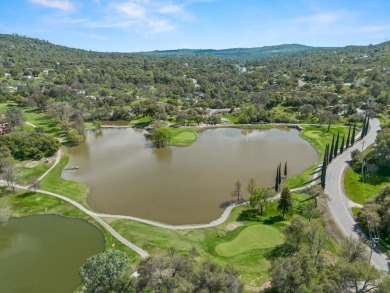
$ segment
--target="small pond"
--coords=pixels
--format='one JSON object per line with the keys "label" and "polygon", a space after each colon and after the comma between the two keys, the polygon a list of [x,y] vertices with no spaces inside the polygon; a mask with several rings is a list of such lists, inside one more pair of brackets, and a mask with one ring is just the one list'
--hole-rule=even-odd
{"label": "small pond", "polygon": [[83,220],[50,215],[43,216],[33,216],[11,219],[0,226],[0,292],[14,293],[27,292],[32,293],[57,292],[73,292],[80,284],[79,269],[89,257],[104,250],[104,237],[100,230]]}

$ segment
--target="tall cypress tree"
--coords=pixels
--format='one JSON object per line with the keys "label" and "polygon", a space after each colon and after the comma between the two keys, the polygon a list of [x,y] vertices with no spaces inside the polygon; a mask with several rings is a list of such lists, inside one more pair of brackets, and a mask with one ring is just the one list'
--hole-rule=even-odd
{"label": "tall cypress tree", "polygon": [[345,147],[346,150],[349,146],[350,140],[351,129],[351,127],[350,125],[349,129],[346,142]]}
{"label": "tall cypress tree", "polygon": [[367,121],[365,129],[365,135],[363,136],[366,136],[368,132],[369,126],[369,118],[367,118]]}
{"label": "tall cypress tree", "polygon": [[361,137],[360,137],[362,140],[365,135],[366,131],[367,115],[366,115],[364,119],[364,120],[361,132]]}
{"label": "tall cypress tree", "polygon": [[284,171],[284,176],[288,177],[287,176],[287,161],[285,162]]}
{"label": "tall cypress tree", "polygon": [[322,188],[325,188],[326,172],[328,162],[329,152],[329,146],[327,143],[325,150],[324,159],[323,159],[321,175],[321,184]]}
{"label": "tall cypress tree", "polygon": [[338,132],[337,137],[334,148],[334,159],[337,155],[339,146],[339,134]]}
{"label": "tall cypress tree", "polygon": [[353,146],[355,142],[356,127],[356,124],[354,124],[353,127],[351,139],[351,146]]}
{"label": "tall cypress tree", "polygon": [[340,154],[342,154],[344,150],[345,139],[345,135],[343,135],[342,141],[340,147]]}
{"label": "tall cypress tree", "polygon": [[334,148],[335,136],[333,135],[332,141],[329,154],[329,162],[331,162],[333,158]]}
{"label": "tall cypress tree", "polygon": [[279,163],[279,185],[280,185],[282,181],[281,168],[281,163]]}

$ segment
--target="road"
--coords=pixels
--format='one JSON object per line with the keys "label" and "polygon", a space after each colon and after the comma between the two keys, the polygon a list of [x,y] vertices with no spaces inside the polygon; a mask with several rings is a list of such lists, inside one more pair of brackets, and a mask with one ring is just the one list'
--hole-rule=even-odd
{"label": "road", "polygon": [[[344,192],[343,187],[343,174],[345,169],[348,165],[348,163],[351,159],[351,153],[353,150],[365,148],[374,143],[378,130],[380,130],[380,124],[378,119],[370,119],[370,127],[368,133],[364,139],[356,142],[355,144],[333,160],[329,166],[327,172],[325,192],[329,196],[328,205],[333,217],[343,233],[347,236],[359,237],[362,233],[362,232],[353,218],[349,210],[350,206],[349,201]],[[390,270],[388,257],[378,250],[374,250],[371,259],[372,263],[381,270],[386,271]]]}
{"label": "road", "polygon": [[[350,201],[345,195],[343,191],[343,184],[342,179],[345,168],[347,167],[351,152],[356,149],[362,150],[364,140],[364,148],[375,142],[377,132],[380,128],[378,119],[371,119],[369,132],[363,141],[357,141],[353,147],[351,147],[332,161],[328,168],[327,174],[325,191],[329,197],[328,204],[333,217],[343,233],[347,236],[352,235],[357,237],[362,233],[348,210],[352,206]],[[234,207],[243,203],[229,205],[218,219],[206,224],[184,225],[172,225],[135,217],[122,215],[116,215],[96,213],[90,210],[73,200],[65,196],[51,192],[42,190],[36,190],[38,192],[59,198],[71,204],[90,216],[99,223],[111,234],[122,243],[136,252],[143,258],[150,256],[147,252],[125,239],[106,222],[103,218],[110,218],[132,220],[162,228],[176,230],[209,228],[217,226],[226,221]],[[387,257],[378,251],[374,251],[372,255],[372,263],[382,270],[389,271],[389,263]],[[41,181],[58,163],[61,155],[60,151],[57,155],[56,160],[52,167],[39,178]],[[300,188],[294,189],[291,191],[298,191],[305,188],[315,183],[314,179],[310,184]],[[28,187],[17,185],[17,188],[28,190]]]}

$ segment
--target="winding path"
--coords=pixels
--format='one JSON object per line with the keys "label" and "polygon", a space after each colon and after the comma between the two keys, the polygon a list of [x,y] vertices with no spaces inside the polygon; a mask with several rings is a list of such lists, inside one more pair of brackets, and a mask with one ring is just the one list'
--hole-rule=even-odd
{"label": "winding path", "polygon": [[[377,129],[379,131],[379,120],[375,119],[371,119],[370,129],[363,141],[358,141],[354,146],[349,148],[342,154],[335,158],[328,168],[325,191],[329,197],[328,203],[331,212],[336,222],[345,235],[353,235],[357,238],[362,232],[350,214],[349,209],[354,204],[344,195],[342,181],[343,173],[350,159],[350,155],[353,150],[362,148],[364,142],[366,147],[375,141]],[[98,213],[91,211],[79,203],[65,196],[47,191],[38,189],[37,192],[56,197],[71,204],[91,217],[100,224],[112,235],[119,241],[137,253],[144,259],[150,255],[144,250],[130,242],[113,229],[103,218],[131,220],[167,229],[175,230],[198,229],[215,227],[225,222],[228,218],[233,208],[240,205],[247,204],[247,202],[232,204],[227,207],[219,218],[207,224],[181,225],[171,225],[163,223],[135,217],[122,215],[115,215]],[[389,271],[389,264],[385,255],[375,250],[372,255],[372,261],[376,266],[382,270]],[[62,153],[58,150],[55,163],[38,179],[41,180],[59,163]],[[292,191],[300,191],[316,183],[314,179],[317,174],[315,172],[311,183],[303,187],[292,189]],[[24,186],[16,185],[18,189],[28,190],[28,187]],[[321,167],[319,165],[316,170]],[[277,199],[278,195],[274,197]]]}
{"label": "winding path", "polygon": [[[364,139],[356,142],[353,146],[349,148],[333,160],[329,166],[327,172],[325,192],[329,196],[328,205],[333,217],[343,233],[347,236],[351,236],[358,237],[363,234],[362,230],[354,220],[350,212],[351,203],[344,193],[343,186],[343,174],[345,169],[348,165],[348,163],[351,159],[351,152],[356,149],[361,150],[367,147],[371,144],[375,142],[377,131],[380,130],[380,124],[378,119],[370,119],[370,127],[368,133]],[[388,257],[378,249],[374,249],[371,258],[372,263],[381,270],[386,271],[390,269]]]}

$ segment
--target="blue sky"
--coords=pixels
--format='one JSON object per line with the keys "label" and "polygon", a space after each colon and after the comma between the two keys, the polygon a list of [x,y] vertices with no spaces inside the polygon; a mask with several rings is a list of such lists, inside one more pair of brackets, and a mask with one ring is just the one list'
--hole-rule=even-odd
{"label": "blue sky", "polygon": [[147,0],[2,0],[0,11],[0,33],[15,33],[26,36],[47,40],[53,43],[78,48],[100,51],[112,51],[129,52],[186,48],[211,48],[215,49],[245,47],[256,47],[292,43],[296,43],[315,46],[336,46],[376,44],[390,39],[390,0],[330,0],[322,1],[300,0]]}

